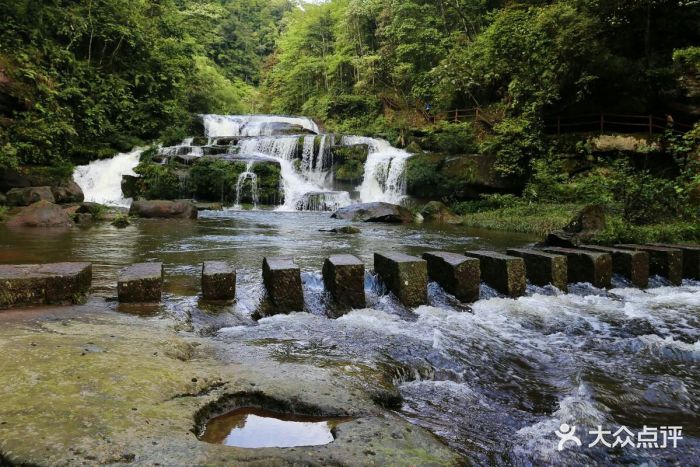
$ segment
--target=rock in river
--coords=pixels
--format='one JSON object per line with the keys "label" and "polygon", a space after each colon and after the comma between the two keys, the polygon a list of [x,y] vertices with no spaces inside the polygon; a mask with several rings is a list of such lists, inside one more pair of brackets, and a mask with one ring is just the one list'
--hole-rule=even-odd
{"label": "rock in river", "polygon": [[18,214],[13,217],[7,222],[7,226],[12,227],[72,227],[73,223],[68,214],[59,206],[48,201],[42,200],[22,209]]}
{"label": "rock in river", "polygon": [[71,180],[63,185],[51,187],[51,191],[56,203],[62,204],[67,203],[82,203],[84,200],[84,193],[78,184]]}
{"label": "rock in river", "polygon": [[431,201],[422,209],[421,214],[426,222],[432,222],[454,224],[458,224],[462,222],[462,219],[451,211],[445,204],[439,201]]}
{"label": "rock in river", "polygon": [[54,196],[50,187],[46,186],[41,186],[39,187],[13,188],[7,192],[7,203],[11,206],[28,206],[39,201],[45,200],[51,203],[55,202]]}
{"label": "rock in river", "polygon": [[401,206],[382,202],[376,202],[372,203],[367,203],[348,206],[337,210],[331,217],[338,219],[368,222],[405,223],[409,223],[413,222],[413,215],[409,210]]}
{"label": "rock in river", "polygon": [[153,200],[149,201],[135,201],[132,204],[128,215],[145,218],[161,218],[184,219],[196,219],[198,215],[197,207],[191,200],[178,200],[174,201],[164,200]]}

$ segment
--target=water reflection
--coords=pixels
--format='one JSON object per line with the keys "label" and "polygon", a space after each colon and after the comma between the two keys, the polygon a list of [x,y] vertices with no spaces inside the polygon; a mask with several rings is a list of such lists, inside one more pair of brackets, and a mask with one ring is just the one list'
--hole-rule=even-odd
{"label": "water reflection", "polygon": [[335,440],[331,430],[348,419],[338,418],[333,419],[292,415],[285,415],[254,408],[242,408],[210,420],[200,440],[210,443],[245,448],[266,448],[275,447],[280,448],[304,446],[315,446],[328,444]]}

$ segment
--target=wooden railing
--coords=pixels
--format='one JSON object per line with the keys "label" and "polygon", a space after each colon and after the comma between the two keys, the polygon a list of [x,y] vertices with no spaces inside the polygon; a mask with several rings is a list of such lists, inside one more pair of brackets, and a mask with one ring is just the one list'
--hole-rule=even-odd
{"label": "wooden railing", "polygon": [[[693,128],[692,124],[677,121],[671,117],[667,116],[619,114],[613,113],[599,113],[570,116],[545,117],[545,132],[552,134],[593,132],[628,133],[647,133],[651,135],[668,131],[680,134],[684,134]],[[478,107],[435,112],[424,111],[423,115],[428,122],[444,121],[459,123],[467,121],[481,122],[493,126],[482,109]]]}
{"label": "wooden railing", "polygon": [[663,117],[650,115],[638,115],[606,113],[581,115],[549,117],[545,119],[545,128],[548,133],[554,133],[558,134],[583,132],[638,133],[646,133],[650,135],[671,131],[675,133],[685,133],[692,129],[693,125],[677,121],[669,116]]}

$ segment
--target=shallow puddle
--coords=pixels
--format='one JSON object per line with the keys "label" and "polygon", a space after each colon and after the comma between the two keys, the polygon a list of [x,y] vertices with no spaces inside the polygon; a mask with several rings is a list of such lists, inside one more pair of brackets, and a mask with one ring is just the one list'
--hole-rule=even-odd
{"label": "shallow puddle", "polygon": [[349,421],[349,418],[328,418],[281,414],[255,408],[241,408],[210,420],[200,440],[210,443],[245,448],[266,448],[275,447],[280,448],[306,446],[315,446],[329,444],[335,439],[331,431],[341,423]]}

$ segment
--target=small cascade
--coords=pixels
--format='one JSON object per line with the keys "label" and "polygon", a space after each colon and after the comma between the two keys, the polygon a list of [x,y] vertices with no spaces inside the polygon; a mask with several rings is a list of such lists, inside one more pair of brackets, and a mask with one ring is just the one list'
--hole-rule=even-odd
{"label": "small cascade", "polygon": [[203,156],[204,152],[202,147],[193,145],[194,138],[186,138],[178,145],[167,147],[160,147],[157,154],[162,158],[164,163],[171,158],[179,158],[181,162],[188,163],[195,159]]}
{"label": "small cascade", "polygon": [[209,138],[243,136],[251,137],[260,136],[271,136],[277,134],[297,134],[308,132],[316,134],[320,132],[317,124],[310,118],[261,115],[202,115],[205,132],[205,136]]}
{"label": "small cascade", "polygon": [[131,201],[123,196],[121,185],[122,175],[136,175],[134,168],[138,165],[143,149],[138,148],[128,153],[121,153],[110,159],[97,160],[85,165],[76,167],[73,174],[73,179],[81,188],[85,196],[85,201],[115,206],[129,206]]}
{"label": "small cascade", "polygon": [[351,136],[345,136],[341,143],[348,145],[366,144],[369,148],[369,154],[365,166],[363,182],[359,188],[361,202],[377,202],[382,201],[397,204],[401,202],[406,195],[406,181],[405,176],[406,164],[411,155],[406,151],[393,147],[386,140],[365,137]]}
{"label": "small cascade", "polygon": [[259,195],[257,179],[257,175],[252,170],[255,163],[254,161],[249,161],[246,168],[246,171],[239,175],[236,188],[236,196],[235,209],[242,209],[242,204],[241,200],[245,182],[249,180],[251,188],[251,197],[253,204],[253,209],[257,209],[259,202]]}
{"label": "small cascade", "polygon": [[348,192],[342,191],[330,191],[326,192],[314,192],[303,195],[301,199],[296,202],[296,210],[301,211],[334,211],[340,208],[352,204],[352,201]]}

